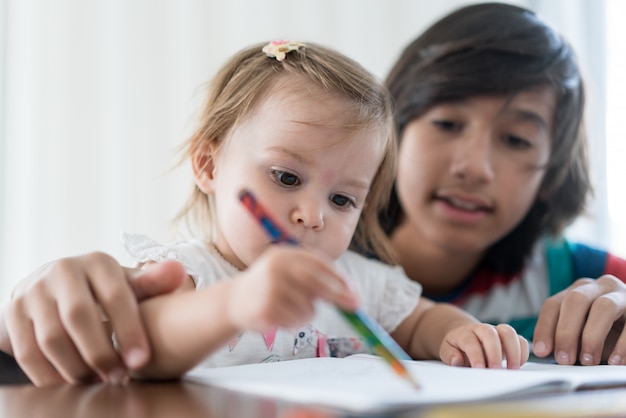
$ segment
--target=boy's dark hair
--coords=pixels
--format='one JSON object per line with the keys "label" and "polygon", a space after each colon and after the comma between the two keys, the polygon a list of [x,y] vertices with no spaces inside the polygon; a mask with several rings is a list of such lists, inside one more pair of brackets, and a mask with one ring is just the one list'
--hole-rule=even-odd
{"label": "boy's dark hair", "polygon": [[[484,3],[461,8],[438,21],[406,48],[387,78],[386,83],[396,103],[396,125],[398,142],[407,124],[422,115],[435,105],[479,95],[513,95],[533,87],[546,86],[553,88],[557,95],[550,157],[538,197],[525,217],[514,229],[488,249],[480,267],[497,272],[512,273],[520,271],[538,238],[545,234],[557,235],[584,210],[587,197],[591,192],[586,141],[582,125],[584,106],[584,89],[574,52],[567,42],[531,11],[512,5],[496,3]],[[394,186],[391,194],[390,205],[380,216],[381,224],[389,235],[402,220],[404,215]]]}

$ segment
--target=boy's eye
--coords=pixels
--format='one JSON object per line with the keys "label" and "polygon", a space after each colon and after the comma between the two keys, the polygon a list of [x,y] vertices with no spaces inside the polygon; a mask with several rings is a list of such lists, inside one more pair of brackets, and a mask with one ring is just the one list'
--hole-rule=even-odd
{"label": "boy's eye", "polygon": [[355,206],[354,202],[349,198],[343,195],[337,194],[332,194],[330,197],[331,202],[335,205],[339,207],[345,207],[349,205]]}
{"label": "boy's eye", "polygon": [[434,120],[433,123],[436,127],[442,130],[449,131],[454,131],[460,129],[460,124],[457,123],[451,120]]}
{"label": "boy's eye", "polygon": [[285,171],[277,170],[273,170],[272,175],[283,185],[292,187],[300,184],[300,180],[297,175]]}
{"label": "boy's eye", "polygon": [[523,149],[530,148],[532,144],[528,141],[520,137],[509,135],[505,135],[504,137],[504,141],[509,145],[514,148]]}

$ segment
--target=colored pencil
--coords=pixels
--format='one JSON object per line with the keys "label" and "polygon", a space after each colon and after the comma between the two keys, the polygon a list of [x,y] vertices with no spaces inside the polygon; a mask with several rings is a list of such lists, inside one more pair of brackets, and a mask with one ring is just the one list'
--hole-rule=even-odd
{"label": "colored pencil", "polygon": [[[384,329],[361,309],[350,311],[338,307],[338,311],[356,330],[362,336],[373,352],[385,360],[391,367],[396,374],[411,383],[414,387],[419,388],[419,384],[406,367],[401,360],[410,360],[410,356],[402,349]],[[299,241],[290,236],[278,223],[249,190],[243,190],[239,195],[240,201],[243,205],[259,223],[267,233],[273,243],[283,243],[293,245],[299,245]]]}

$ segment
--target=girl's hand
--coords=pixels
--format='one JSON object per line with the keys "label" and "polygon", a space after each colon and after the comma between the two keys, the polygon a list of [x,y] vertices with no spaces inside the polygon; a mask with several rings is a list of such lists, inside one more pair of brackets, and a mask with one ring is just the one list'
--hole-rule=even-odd
{"label": "girl's hand", "polygon": [[235,279],[229,299],[228,316],[235,327],[242,330],[264,331],[272,327],[292,327],[303,325],[313,317],[315,310],[314,301],[321,299],[347,309],[356,309],[357,299],[341,276],[336,271],[329,260],[300,248],[283,246],[272,246],[265,251],[248,269]]}
{"label": "girl's hand", "polygon": [[510,325],[502,324],[495,326],[484,323],[468,323],[453,329],[445,336],[440,349],[440,358],[444,363],[454,366],[466,366],[478,368],[502,368],[503,360],[506,360],[507,369],[517,369],[529,359],[529,346],[527,340],[518,334]]}
{"label": "girl's hand", "polygon": [[[150,347],[138,309],[138,300],[156,295],[170,292],[179,287],[186,276],[183,266],[176,262],[166,262],[152,266],[145,270],[123,268],[111,257],[102,253],[92,253],[77,257],[61,259],[45,265],[20,282],[11,300],[3,308],[0,320],[0,348],[14,356],[21,367],[35,385],[40,386],[65,382],[76,383],[100,378],[105,381],[118,382],[125,378],[127,368],[134,369],[143,366],[150,358]],[[116,335],[120,353],[116,351],[111,338],[112,330]]]}
{"label": "girl's hand", "polygon": [[626,284],[611,275],[605,275],[595,280],[586,278],[578,280],[566,289],[547,299],[544,303],[537,322],[533,340],[533,352],[538,356],[543,357],[553,353],[558,364],[573,364],[578,361],[583,365],[596,365],[602,362],[619,365],[626,365],[626,335],[623,331],[626,315]]}

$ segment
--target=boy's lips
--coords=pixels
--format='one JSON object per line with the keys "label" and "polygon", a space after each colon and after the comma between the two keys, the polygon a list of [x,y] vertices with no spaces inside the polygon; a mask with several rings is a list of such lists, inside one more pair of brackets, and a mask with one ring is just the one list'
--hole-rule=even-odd
{"label": "boy's lips", "polygon": [[434,194],[434,199],[437,200],[442,201],[456,209],[472,212],[491,212],[495,209],[491,200],[481,195],[456,191],[441,191]]}

